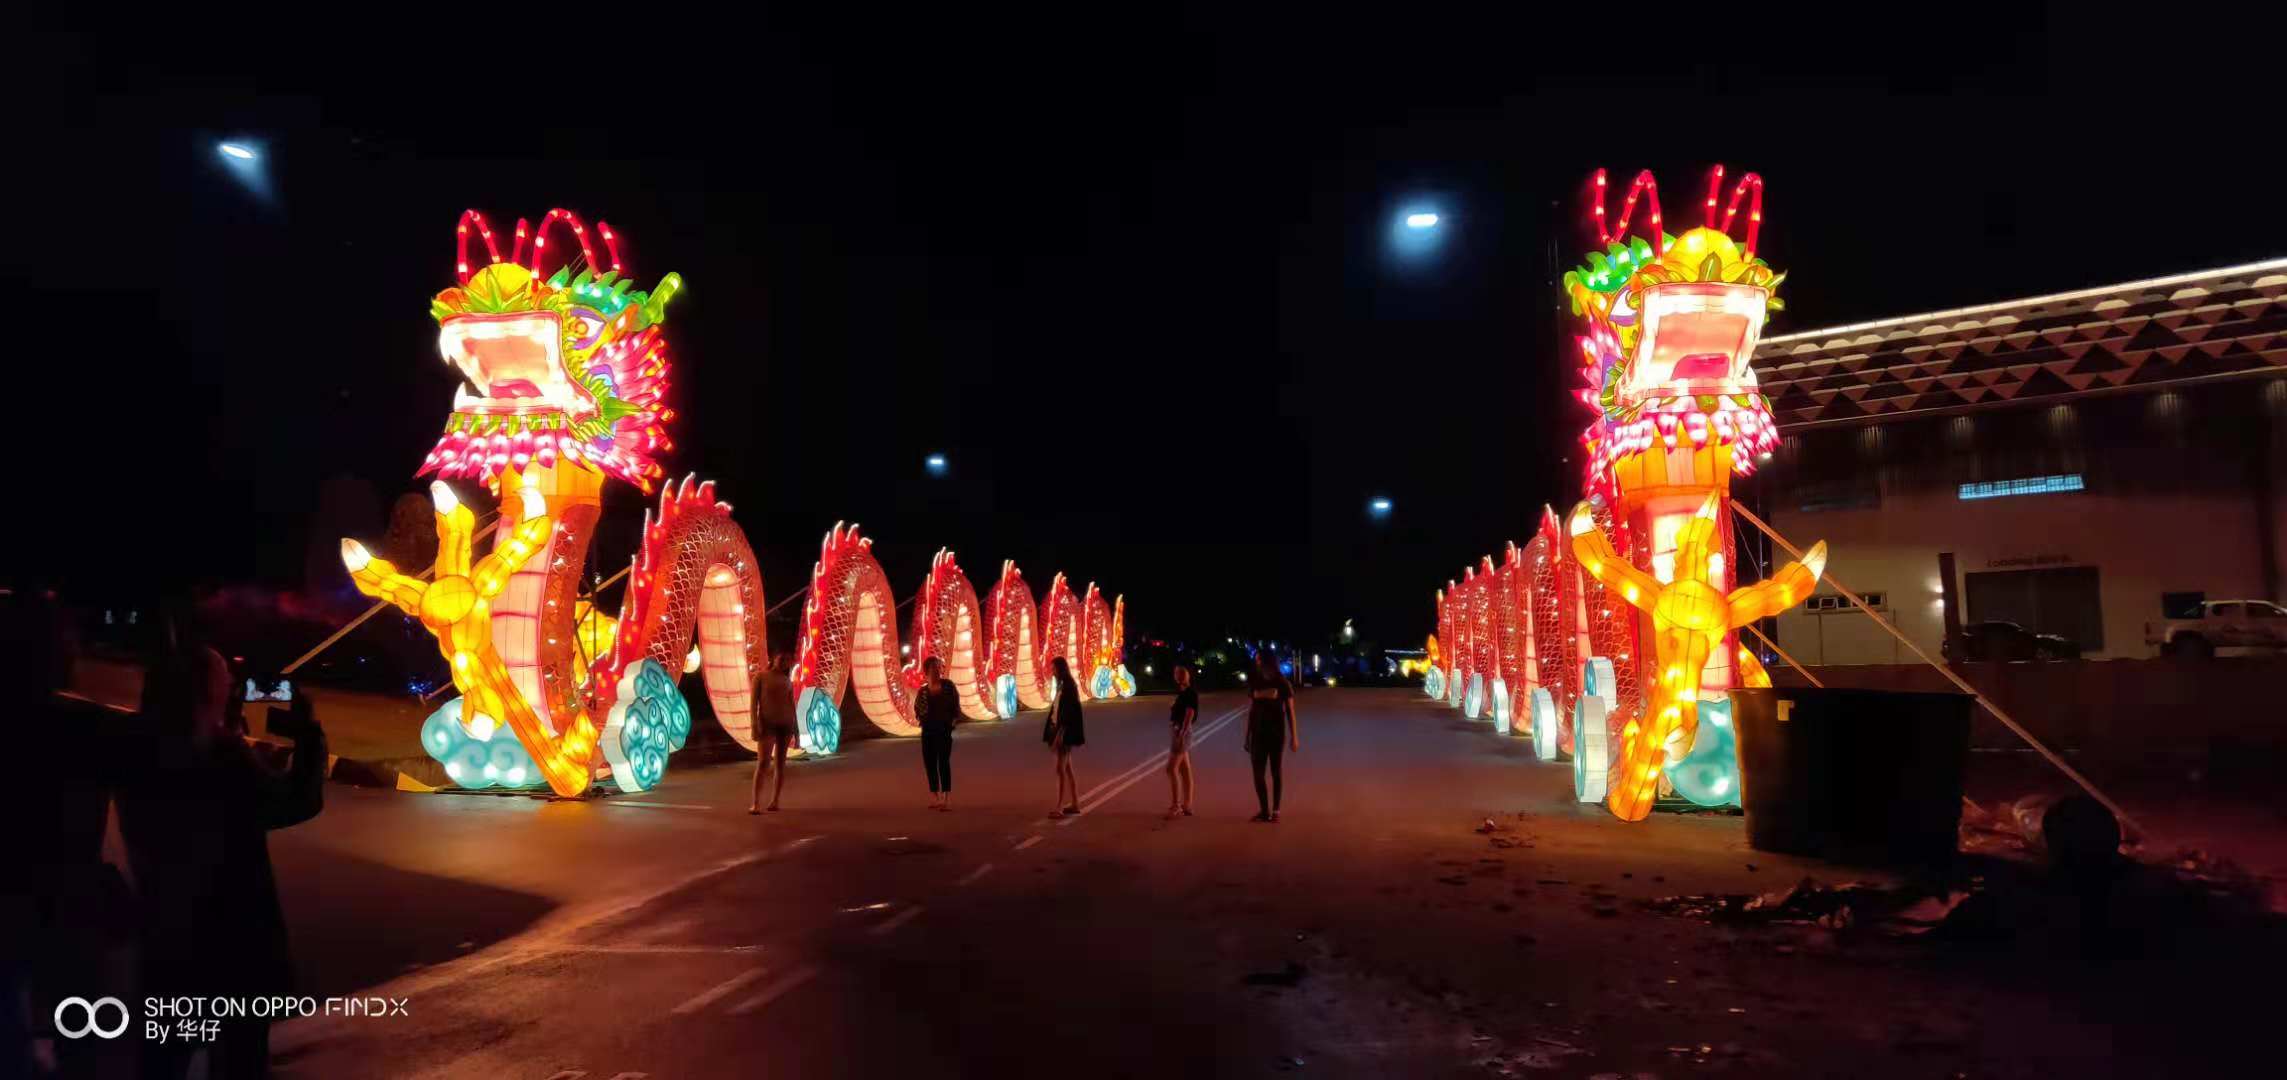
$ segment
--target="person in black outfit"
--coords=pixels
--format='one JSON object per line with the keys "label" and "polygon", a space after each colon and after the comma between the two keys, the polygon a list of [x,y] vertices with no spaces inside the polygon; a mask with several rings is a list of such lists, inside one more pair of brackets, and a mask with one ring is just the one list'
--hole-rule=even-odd
{"label": "person in black outfit", "polygon": [[[285,925],[267,845],[267,831],[308,821],[321,810],[327,748],[306,696],[297,696],[289,710],[272,710],[268,730],[293,739],[291,765],[282,773],[257,760],[243,739],[232,733],[240,706],[230,670],[215,649],[187,639],[155,660],[147,671],[140,721],[149,751],[118,798],[119,823],[144,911],[142,954],[146,995],[291,995],[293,979]],[[219,1038],[211,1044],[209,1075],[219,1077],[268,1076],[269,1020],[250,1017],[224,1021]],[[145,1044],[144,1077],[182,1077],[201,1044],[172,1040]]]}
{"label": "person in black outfit", "polygon": [[1053,660],[1052,669],[1057,690],[1044,736],[1054,751],[1058,781],[1057,808],[1051,811],[1050,817],[1076,816],[1081,813],[1076,779],[1071,764],[1071,752],[1086,741],[1078,688],[1065,657],[1059,656]]}
{"label": "person in black outfit", "polygon": [[[1278,823],[1283,790],[1283,754],[1289,750],[1299,752],[1299,729],[1294,709],[1292,686],[1279,671],[1275,657],[1267,650],[1257,653],[1257,668],[1250,690],[1251,701],[1245,744],[1250,756],[1259,811],[1252,821]],[[1264,780],[1267,765],[1269,784]]]}
{"label": "person in black outfit", "polygon": [[1166,770],[1171,784],[1171,802],[1167,817],[1192,816],[1191,804],[1195,785],[1190,752],[1192,731],[1198,716],[1199,699],[1197,691],[1192,684],[1192,673],[1188,667],[1178,666],[1172,672],[1178,692],[1170,710],[1171,744]]}
{"label": "person in black outfit", "polygon": [[958,690],[943,676],[943,664],[940,658],[932,656],[923,662],[924,681],[917,694],[916,711],[921,728],[921,745],[924,766],[932,798],[931,809],[949,812],[952,783],[950,759],[954,728],[959,718]]}

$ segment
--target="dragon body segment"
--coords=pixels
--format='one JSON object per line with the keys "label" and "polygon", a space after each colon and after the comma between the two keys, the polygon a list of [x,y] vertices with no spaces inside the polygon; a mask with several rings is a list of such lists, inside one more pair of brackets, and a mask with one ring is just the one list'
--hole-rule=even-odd
{"label": "dragon body segment", "polygon": [[[506,259],[484,215],[464,212],[456,229],[455,284],[431,299],[441,357],[463,382],[444,430],[419,470],[433,476],[440,554],[433,582],[408,575],[349,539],[342,548],[356,588],[417,618],[433,633],[460,692],[423,723],[422,744],[463,787],[547,785],[560,796],[581,796],[605,772],[624,791],[658,784],[670,753],[684,744],[692,718],[677,686],[682,673],[698,671],[717,720],[739,746],[756,749],[754,685],[767,657],[764,588],[752,548],[711,485],[690,477],[665,487],[647,518],[616,619],[580,589],[607,479],[653,493],[665,476],[657,456],[671,450],[666,307],[683,285],[672,272],[647,291],[631,287],[611,226],[554,209],[534,228],[520,219]],[[926,656],[946,657],[969,718],[984,719],[1048,705],[1047,657],[1066,648],[1120,672],[1118,615],[1094,621],[1058,576],[1047,606],[1057,614],[1053,630],[1039,621],[1012,563],[993,592],[987,620],[949,552],[934,563],[915,617],[913,664],[901,667],[895,603],[888,582],[857,529],[838,526],[827,535],[806,602],[794,694],[803,750],[830,753],[840,743],[839,695],[852,683],[864,715],[890,735],[917,734],[911,691]],[[475,557],[477,522],[445,480],[478,481],[500,500],[491,554]],[[578,251],[546,273],[551,235]],[[481,241],[484,261],[471,265],[471,240]]]}

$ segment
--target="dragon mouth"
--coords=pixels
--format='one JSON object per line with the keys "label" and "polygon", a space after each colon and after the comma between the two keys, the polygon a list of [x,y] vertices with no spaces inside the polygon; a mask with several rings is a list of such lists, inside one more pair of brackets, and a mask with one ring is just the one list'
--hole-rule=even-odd
{"label": "dragon mouth", "polygon": [[1753,380],[1742,363],[1755,346],[1763,320],[1767,293],[1762,288],[1715,282],[1681,282],[1653,286],[1644,291],[1642,307],[1644,323],[1643,336],[1624,396],[1637,400],[1656,397],[1739,393],[1752,388]]}
{"label": "dragon mouth", "polygon": [[583,406],[587,398],[567,377],[561,354],[561,326],[556,312],[457,315],[440,325],[439,346],[443,359],[459,369],[467,383],[455,394],[455,411],[472,413],[527,414],[554,410],[576,415],[593,410]]}

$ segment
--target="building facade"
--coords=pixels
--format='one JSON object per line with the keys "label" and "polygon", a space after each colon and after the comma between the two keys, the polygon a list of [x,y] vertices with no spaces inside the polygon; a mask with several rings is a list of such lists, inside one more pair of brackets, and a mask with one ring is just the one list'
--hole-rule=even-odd
{"label": "building facade", "polygon": [[[2287,526],[2287,259],[1766,338],[1752,360],[1783,439],[1757,490],[1740,493],[1795,543],[1828,542],[1831,574],[1867,598],[1920,647],[1938,656],[1950,605],[1959,623],[2001,620],[2070,639],[2090,658],[2151,657],[2144,625],[2203,599],[2281,598],[2281,536]],[[1780,646],[1806,665],[1913,662],[1913,655],[1824,584],[1818,597],[1778,618]]]}

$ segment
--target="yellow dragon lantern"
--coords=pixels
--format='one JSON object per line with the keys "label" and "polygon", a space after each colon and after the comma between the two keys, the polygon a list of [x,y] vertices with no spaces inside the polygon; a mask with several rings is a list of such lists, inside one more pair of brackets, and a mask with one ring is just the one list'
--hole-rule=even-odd
{"label": "yellow dragon lantern", "polygon": [[[1581,397],[1598,415],[1584,434],[1587,498],[1569,515],[1570,551],[1580,570],[1604,590],[1596,609],[1641,611],[1648,621],[1632,639],[1650,638],[1650,662],[1636,664],[1635,708],[1608,713],[1606,804],[1617,817],[1633,821],[1648,816],[1663,777],[1697,803],[1737,802],[1726,690],[1747,680],[1768,683],[1752,655],[1736,646],[1736,628],[1775,614],[1808,596],[1825,561],[1823,544],[1764,583],[1730,589],[1731,535],[1721,511],[1733,474],[1749,474],[1777,443],[1775,426],[1750,364],[1767,312],[1781,306],[1774,293],[1783,278],[1754,254],[1762,220],[1762,179],[1751,172],[1741,177],[1719,215],[1724,170],[1718,165],[1708,179],[1704,224],[1673,237],[1663,231],[1656,181],[1648,170],[1635,177],[1615,223],[1606,221],[1606,174],[1594,175],[1592,215],[1604,251],[1563,279],[1572,307],[1585,321]],[[1700,740],[1702,700],[1716,704],[1721,735]],[[1627,232],[1640,198],[1648,208],[1648,239]],[[1744,240],[1732,239],[1744,199],[1747,203]],[[1680,772],[1695,758],[1705,766],[1689,782]]]}
{"label": "yellow dragon lantern", "polygon": [[[433,476],[440,550],[435,580],[423,583],[347,539],[342,554],[357,588],[417,618],[434,634],[459,692],[423,724],[421,744],[461,787],[547,785],[560,796],[582,795],[605,769],[623,792],[656,785],[692,726],[678,677],[695,663],[715,715],[733,741],[755,750],[753,684],[765,656],[763,584],[752,548],[709,482],[666,483],[657,456],[671,450],[666,307],[683,286],[672,272],[647,291],[631,287],[612,227],[557,208],[533,228],[519,219],[507,259],[483,215],[468,210],[456,226],[456,283],[431,299],[441,357],[463,381],[450,417],[420,471]],[[949,551],[935,559],[915,618],[915,654],[902,667],[889,584],[856,526],[830,531],[812,575],[793,685],[802,752],[829,753],[839,746],[842,693],[852,686],[866,717],[890,735],[918,734],[911,696],[925,658],[945,658],[970,719],[1003,718],[1047,704],[1049,662],[1064,655],[1085,674],[1083,696],[1133,695],[1122,654],[1124,601],[1108,609],[1092,585],[1083,604],[1058,577],[1038,615],[1014,563],[1006,563],[987,618]],[[581,580],[607,479],[658,492],[616,619],[581,597]],[[500,519],[490,555],[475,558],[477,521],[445,481],[481,482],[499,499]],[[481,241],[486,261],[472,267],[471,240]]]}
{"label": "yellow dragon lantern", "polygon": [[[1762,217],[1762,179],[1746,173],[1725,198],[1720,165],[1708,179],[1704,224],[1675,236],[1665,231],[1656,180],[1648,170],[1634,178],[1616,215],[1608,214],[1607,175],[1593,175],[1591,216],[1602,249],[1562,279],[1571,308],[1581,319],[1578,396],[1596,415],[1583,434],[1585,498],[1562,523],[1550,510],[1531,544],[1510,551],[1498,570],[1489,558],[1439,594],[1440,688],[1473,719],[1488,713],[1497,728],[1529,734],[1544,761],[1571,754],[1579,798],[1604,803],[1623,820],[1642,820],[1664,787],[1699,805],[1737,805],[1738,789],[1726,691],[1736,685],[1768,685],[1764,671],[1736,641],[1735,630],[1808,597],[1824,562],[1823,546],[1763,584],[1734,587],[1731,531],[1722,509],[1733,476],[1750,474],[1778,443],[1776,427],[1749,363],[1783,277],[1755,254]],[[1639,206],[1646,211],[1640,236],[1630,231]]]}

